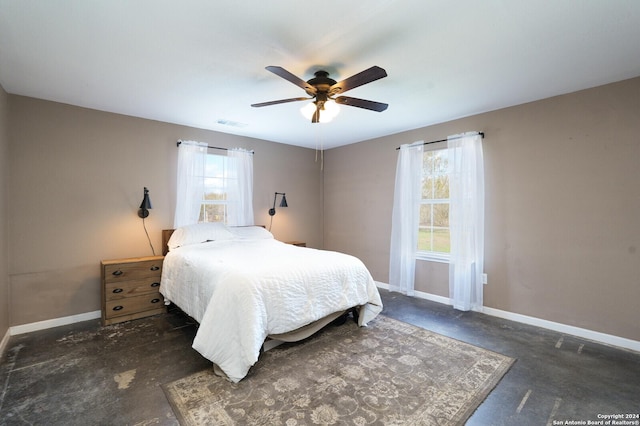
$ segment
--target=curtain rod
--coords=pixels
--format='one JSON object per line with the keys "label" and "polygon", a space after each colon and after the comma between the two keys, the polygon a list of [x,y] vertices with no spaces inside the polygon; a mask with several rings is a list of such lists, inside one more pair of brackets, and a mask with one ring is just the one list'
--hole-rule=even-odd
{"label": "curtain rod", "polygon": [[[428,142],[424,142],[423,145],[426,145],[435,143],[444,142],[448,141],[448,139],[444,139],[440,140],[432,141]],[[484,138],[484,132],[477,132],[477,134],[481,136],[481,138]],[[457,136],[459,137],[451,138],[452,139],[458,139],[466,136]],[[401,147],[397,147],[396,150],[399,150],[400,148]]]}
{"label": "curtain rod", "polygon": [[[207,145],[207,148],[210,149],[215,149],[228,151],[230,149],[228,148],[211,146]],[[177,142],[177,146],[179,147],[183,141],[182,140],[178,140]],[[252,150],[248,150],[249,153],[254,154],[254,151]]]}

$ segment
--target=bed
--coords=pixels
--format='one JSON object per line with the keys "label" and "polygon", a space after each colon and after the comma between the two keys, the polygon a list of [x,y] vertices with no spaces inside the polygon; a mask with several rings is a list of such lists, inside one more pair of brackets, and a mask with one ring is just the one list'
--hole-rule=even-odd
{"label": "bed", "polygon": [[232,382],[237,382],[246,376],[251,366],[257,362],[264,343],[270,339],[281,341],[297,341],[308,337],[339,316],[351,310],[355,311],[358,324],[364,326],[383,310],[380,295],[370,273],[361,261],[355,257],[341,253],[296,246],[277,241],[269,231],[260,226],[240,227],[229,227],[219,223],[208,223],[187,226],[163,232],[163,241],[167,241],[167,250],[163,266],[160,291],[167,303],[173,303],[200,324],[192,347],[213,363],[216,372],[225,376]]}

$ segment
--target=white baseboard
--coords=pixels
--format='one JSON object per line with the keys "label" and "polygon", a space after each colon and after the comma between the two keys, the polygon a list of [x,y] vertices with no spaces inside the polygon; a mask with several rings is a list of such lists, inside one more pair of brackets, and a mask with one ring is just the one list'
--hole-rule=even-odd
{"label": "white baseboard", "polygon": [[[450,298],[445,297],[436,295],[429,293],[419,291],[415,291],[414,296],[421,299],[424,299],[444,304],[448,305],[452,305]],[[389,290],[389,285],[381,282],[375,281],[377,287],[382,289]]]}
{"label": "white baseboard", "polygon": [[[510,312],[488,307],[483,307],[482,312],[488,315],[543,328],[587,339],[606,344],[640,352],[640,341],[633,340],[617,336],[577,327],[529,316]],[[91,312],[11,327],[0,342],[0,354],[3,354],[10,336],[56,327],[99,318],[101,317],[101,310]],[[448,305],[452,304],[449,298],[424,292],[416,291],[415,297]],[[388,283],[376,282],[377,287],[389,290]]]}
{"label": "white baseboard", "polygon": [[80,322],[94,319],[101,318],[101,310],[90,312],[42,321],[10,327],[9,334],[12,336],[31,332]]}
{"label": "white baseboard", "polygon": [[[640,352],[640,341],[633,340],[617,336],[577,327],[520,314],[510,312],[484,306],[480,312],[489,315],[509,320],[539,327],[582,338],[613,346]],[[452,305],[451,300],[449,298],[423,292],[415,291],[415,297],[432,301],[448,305]],[[389,285],[381,282],[375,282],[379,288],[389,289]]]}
{"label": "white baseboard", "polygon": [[11,333],[10,335],[10,330],[9,328],[0,342],[0,356],[4,357],[6,347],[7,347]]}
{"label": "white baseboard", "polygon": [[579,337],[605,344],[640,352],[640,341],[633,340],[617,336],[582,328],[528,316],[488,307],[483,307],[482,312],[489,315],[548,329],[562,333]]}

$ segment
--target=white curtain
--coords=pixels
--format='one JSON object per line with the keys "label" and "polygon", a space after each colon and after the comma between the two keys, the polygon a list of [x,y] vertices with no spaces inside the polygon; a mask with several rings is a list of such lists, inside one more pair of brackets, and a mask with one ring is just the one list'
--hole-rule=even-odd
{"label": "white curtain", "polygon": [[204,181],[207,150],[207,144],[193,141],[182,141],[178,148],[177,183],[177,194],[176,207],[174,219],[174,228],[186,225],[193,224],[198,222],[204,190]]}
{"label": "white curtain", "polygon": [[482,279],[484,262],[484,178],[482,138],[477,132],[448,136],[448,156],[450,175],[450,210],[449,215],[451,239],[451,248],[449,268],[449,277],[450,297],[454,308],[462,311],[479,310],[483,307],[483,283]]}
{"label": "white curtain", "polygon": [[253,197],[253,154],[249,151],[239,148],[235,148],[228,151],[228,169],[229,175],[227,193],[228,206],[227,213],[227,224],[233,226],[237,226],[254,225],[254,220],[253,205],[252,201]]}
{"label": "white curtain", "polygon": [[421,182],[423,159],[423,141],[408,145],[401,145],[397,162],[393,209],[392,214],[392,225],[390,255],[389,289],[409,295],[414,295],[415,269],[415,257],[417,249],[421,191]]}

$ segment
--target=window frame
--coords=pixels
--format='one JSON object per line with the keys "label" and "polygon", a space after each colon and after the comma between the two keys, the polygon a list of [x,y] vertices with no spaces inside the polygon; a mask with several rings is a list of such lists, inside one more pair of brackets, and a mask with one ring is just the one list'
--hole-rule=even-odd
{"label": "window frame", "polygon": [[[440,252],[434,251],[420,250],[416,247],[415,255],[416,259],[436,262],[445,263],[450,263],[450,253]],[[435,151],[442,151],[447,153],[448,149],[446,141],[432,144],[428,146],[426,144],[423,150],[423,156],[427,153]],[[421,207],[426,204],[432,205],[443,204],[450,206],[450,198],[437,199],[435,198],[426,199],[421,197],[420,206]],[[438,176],[434,174],[423,174],[421,176],[421,182],[428,176]],[[449,222],[449,228],[449,233],[451,228]],[[418,232],[420,232],[420,226],[419,224]],[[431,229],[434,229],[432,224]],[[432,222],[433,224],[433,215],[432,217]],[[425,200],[430,200],[426,202]]]}

